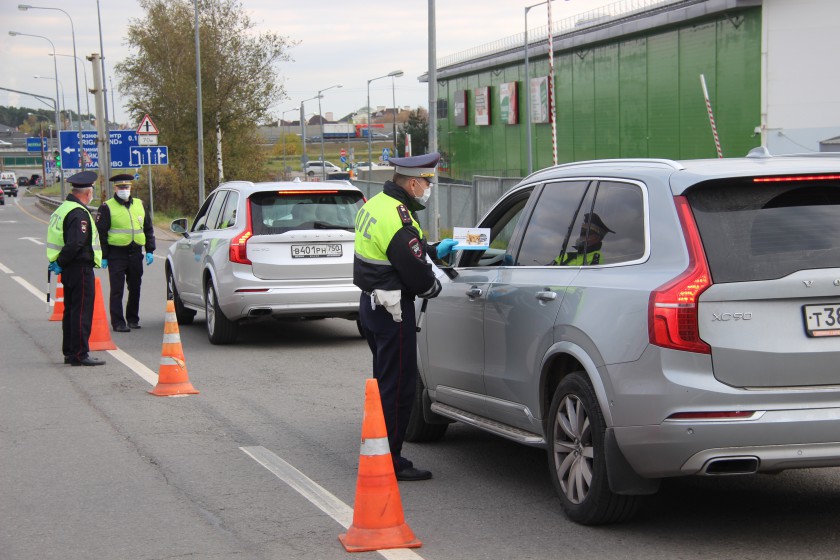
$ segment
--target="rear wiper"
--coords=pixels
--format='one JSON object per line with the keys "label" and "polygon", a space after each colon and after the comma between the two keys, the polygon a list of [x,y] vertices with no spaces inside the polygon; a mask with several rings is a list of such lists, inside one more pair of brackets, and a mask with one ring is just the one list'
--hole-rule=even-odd
{"label": "rear wiper", "polygon": [[350,226],[343,225],[333,224],[326,222],[321,221],[317,221],[313,223],[313,229],[339,229],[349,231],[354,231],[354,227]]}

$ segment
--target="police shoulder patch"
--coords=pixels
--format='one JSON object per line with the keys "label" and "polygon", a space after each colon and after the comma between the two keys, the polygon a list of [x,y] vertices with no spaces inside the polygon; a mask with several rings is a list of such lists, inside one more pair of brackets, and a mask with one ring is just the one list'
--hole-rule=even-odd
{"label": "police shoulder patch", "polygon": [[80,222],[81,232],[83,233],[87,233],[88,224],[86,220],[81,220]]}
{"label": "police shoulder patch", "polygon": [[412,238],[409,242],[409,248],[414,256],[419,259],[423,260],[423,251],[421,243],[418,238]]}
{"label": "police shoulder patch", "polygon": [[412,223],[412,220],[410,212],[404,204],[400,204],[397,208],[401,220],[403,224],[407,225]]}

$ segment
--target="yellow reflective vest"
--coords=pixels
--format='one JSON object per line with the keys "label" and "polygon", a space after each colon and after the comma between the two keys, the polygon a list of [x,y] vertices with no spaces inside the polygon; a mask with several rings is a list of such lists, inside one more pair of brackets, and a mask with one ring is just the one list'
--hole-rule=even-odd
{"label": "yellow reflective vest", "polygon": [[49,262],[56,261],[65,244],[63,228],[65,219],[68,213],[76,208],[81,208],[87,213],[92,232],[92,247],[94,255],[95,266],[100,268],[102,256],[98,233],[89,210],[83,205],[73,201],[68,201],[63,202],[54,212],[51,216],[48,228],[47,237],[46,252]]}
{"label": "yellow reflective vest", "polygon": [[130,205],[126,206],[114,198],[110,198],[106,202],[110,212],[110,228],[107,235],[107,245],[125,247],[130,245],[132,241],[141,246],[145,246],[146,238],[143,228],[145,210],[141,200],[132,197]]}

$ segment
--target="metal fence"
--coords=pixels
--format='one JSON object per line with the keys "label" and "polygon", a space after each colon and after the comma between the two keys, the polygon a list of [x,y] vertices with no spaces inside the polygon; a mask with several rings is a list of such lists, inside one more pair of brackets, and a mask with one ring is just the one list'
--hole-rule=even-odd
{"label": "metal fence", "polygon": [[[469,227],[474,226],[500,196],[520,182],[522,178],[504,177],[475,176],[471,184],[447,183],[438,183],[434,195],[439,197],[438,201],[440,217],[439,226],[441,232],[451,231],[452,227]],[[363,192],[366,198],[370,198],[382,190],[383,183],[353,180],[352,183]],[[433,241],[439,237],[432,232],[430,211],[426,210],[418,214],[420,225]]]}
{"label": "metal fence", "polygon": [[[620,0],[620,1],[570,17],[552,22],[551,28],[553,36],[560,36],[570,33],[577,32],[613,21],[630,17],[636,14],[677,3],[684,2],[686,0]],[[514,49],[524,48],[524,41],[525,37],[523,32],[465,50],[437,60],[437,68],[443,68],[464,62]],[[549,32],[549,25],[542,25],[528,30],[528,44],[536,44],[547,39]]]}

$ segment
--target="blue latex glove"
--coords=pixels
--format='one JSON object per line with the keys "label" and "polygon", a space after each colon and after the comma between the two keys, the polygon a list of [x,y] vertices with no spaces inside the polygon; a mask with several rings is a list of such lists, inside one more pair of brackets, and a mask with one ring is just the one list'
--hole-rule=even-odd
{"label": "blue latex glove", "polygon": [[104,258],[102,258],[101,261],[101,268],[103,269],[107,269],[108,265],[108,259]]}
{"label": "blue latex glove", "polygon": [[145,261],[147,266],[152,264],[154,261],[154,257],[153,253],[147,252],[145,255]]}
{"label": "blue latex glove", "polygon": [[447,238],[442,240],[437,246],[436,250],[438,259],[442,259],[451,254],[453,247],[458,243],[456,240]]}
{"label": "blue latex glove", "polygon": [[63,269],[62,268],[57,262],[58,261],[54,261],[49,263],[48,269],[54,273],[57,274],[61,274]]}

